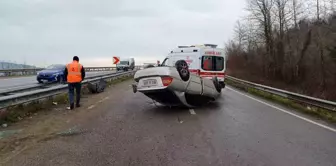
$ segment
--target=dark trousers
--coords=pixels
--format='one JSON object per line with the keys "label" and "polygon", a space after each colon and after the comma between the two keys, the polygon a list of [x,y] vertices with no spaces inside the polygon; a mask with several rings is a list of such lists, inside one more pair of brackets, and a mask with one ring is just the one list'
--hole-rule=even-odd
{"label": "dark trousers", "polygon": [[76,104],[78,105],[80,102],[81,87],[81,83],[68,83],[69,94],[69,98],[70,104],[74,104],[74,91],[76,88]]}

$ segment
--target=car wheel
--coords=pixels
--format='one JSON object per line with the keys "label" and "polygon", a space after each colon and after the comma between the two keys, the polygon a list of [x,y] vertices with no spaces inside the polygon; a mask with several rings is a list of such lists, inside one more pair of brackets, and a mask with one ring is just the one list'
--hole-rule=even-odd
{"label": "car wheel", "polygon": [[40,80],[36,80],[38,81],[38,83],[42,84],[44,82]]}
{"label": "car wheel", "polygon": [[223,90],[224,87],[225,89],[225,83],[224,82],[220,82],[220,84]]}
{"label": "car wheel", "polygon": [[64,81],[63,76],[58,76],[57,80],[58,82],[58,83],[62,84]]}
{"label": "car wheel", "polygon": [[218,92],[220,93],[222,89],[217,77],[213,77],[213,79],[212,79],[215,87]]}
{"label": "car wheel", "polygon": [[190,77],[190,71],[189,73],[188,63],[187,65],[186,61],[182,60],[178,60],[175,64],[175,66],[180,76],[183,81],[188,81]]}

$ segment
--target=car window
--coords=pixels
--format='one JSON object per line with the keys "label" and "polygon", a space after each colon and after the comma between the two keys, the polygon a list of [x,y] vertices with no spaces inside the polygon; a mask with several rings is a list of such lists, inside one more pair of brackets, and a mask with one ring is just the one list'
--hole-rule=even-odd
{"label": "car window", "polygon": [[203,70],[212,71],[220,71],[224,69],[224,59],[223,57],[215,56],[203,56],[202,59],[202,64],[201,66]]}
{"label": "car window", "polygon": [[63,69],[65,68],[65,65],[51,65],[46,68],[46,69],[50,70],[54,70]]}
{"label": "car window", "polygon": [[127,61],[120,61],[120,64],[123,65],[129,65],[129,62]]}
{"label": "car window", "polygon": [[168,59],[170,58],[166,58],[162,63],[161,66],[168,66]]}

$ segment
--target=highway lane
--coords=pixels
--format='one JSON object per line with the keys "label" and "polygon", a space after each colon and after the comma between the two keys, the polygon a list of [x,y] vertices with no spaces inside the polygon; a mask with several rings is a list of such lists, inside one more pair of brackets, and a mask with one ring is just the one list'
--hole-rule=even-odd
{"label": "highway lane", "polygon": [[225,89],[221,99],[211,105],[201,108],[196,108],[192,110],[177,108],[155,107],[149,99],[138,93],[133,95],[128,81],[125,90],[120,93],[120,88],[113,93],[105,100],[96,105],[92,111],[96,112],[97,116],[79,125],[89,132],[76,136],[53,139],[40,145],[33,150],[18,156],[10,162],[10,165],[135,165],[231,165],[268,165],[277,166],[292,165],[301,166],[320,165],[327,166],[336,165],[336,148],[335,144],[336,132],[303,120],[240,94],[230,87]]}
{"label": "highway lane", "polygon": [[[37,79],[36,81],[36,76],[26,76],[28,77],[10,78],[6,78],[0,79],[0,90],[5,90],[9,88],[16,88],[34,85],[38,84]],[[102,74],[111,73],[115,73],[115,71],[102,71],[98,72],[86,72],[86,76],[92,76]]]}

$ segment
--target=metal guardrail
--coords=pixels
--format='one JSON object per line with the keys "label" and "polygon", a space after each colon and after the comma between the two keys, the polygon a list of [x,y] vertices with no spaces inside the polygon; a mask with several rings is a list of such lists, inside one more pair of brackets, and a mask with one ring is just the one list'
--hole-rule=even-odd
{"label": "metal guardrail", "polygon": [[0,72],[4,72],[2,73],[9,72],[31,72],[43,70],[45,68],[31,68],[23,69],[25,68],[21,69],[0,69]]}
{"label": "metal guardrail", "polygon": [[273,94],[278,95],[282,97],[290,99],[300,103],[303,103],[307,105],[313,106],[331,111],[336,111],[336,102],[325,100],[313,97],[300,94],[287,91],[280,89],[275,88],[259,84],[247,81],[233,77],[229,76],[226,76],[226,79],[230,80],[237,83],[244,85],[244,86],[256,89]]}
{"label": "metal guardrail", "polygon": [[[0,72],[24,72],[35,71],[39,71],[44,69],[46,68],[30,68],[24,69],[25,68],[21,69],[0,69]],[[85,70],[88,71],[109,71],[114,70],[117,68],[115,67],[85,67]],[[135,68],[139,68],[141,66],[135,66]]]}
{"label": "metal guardrail", "polygon": [[[30,68],[26,69],[0,69],[0,73],[4,73],[6,77],[12,75],[12,73],[20,73],[22,75],[35,74],[39,71],[46,69],[44,68]],[[103,71],[111,71],[116,70],[116,67],[84,67],[86,72]],[[139,66],[135,66],[135,69],[139,69],[141,67]]]}
{"label": "metal guardrail", "polygon": [[[61,85],[57,86],[51,87],[47,89],[41,89],[33,91],[25,92],[8,96],[0,97],[0,109],[2,109],[13,106],[17,105],[31,102],[46,98],[55,96],[56,95],[61,94],[67,91],[68,89],[68,85]],[[137,70],[133,70],[133,71],[114,73],[107,75],[90,79],[86,80],[85,79],[82,83],[84,88],[89,82],[93,82],[98,81],[102,79],[107,80],[107,81],[117,79],[120,77],[128,76],[133,75],[136,71]]]}
{"label": "metal guardrail", "polygon": [[[13,93],[20,93],[28,91],[33,91],[31,90],[50,88],[50,86],[53,86],[58,84],[54,82],[50,82],[52,83],[40,84],[35,84],[28,86],[21,87],[15,88],[11,88],[1,91],[0,92],[0,96],[6,96],[13,95]],[[84,79],[91,79],[99,77],[109,76],[110,75],[115,73],[106,73],[108,74],[104,74],[89,76],[88,76]]]}

